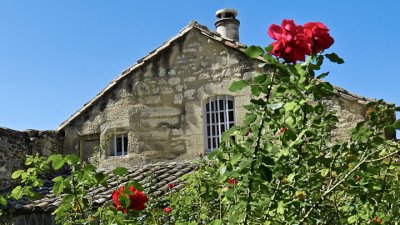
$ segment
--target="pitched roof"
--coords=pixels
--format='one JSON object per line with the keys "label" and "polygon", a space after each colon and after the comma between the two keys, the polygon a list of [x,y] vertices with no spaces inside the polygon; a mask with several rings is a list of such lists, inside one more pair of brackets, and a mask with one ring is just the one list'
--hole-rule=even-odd
{"label": "pitched roof", "polygon": [[121,80],[133,71],[134,71],[141,67],[146,62],[168,47],[173,43],[178,40],[190,31],[190,30],[195,29],[200,31],[202,35],[203,35],[227,46],[235,49],[241,51],[245,51],[246,45],[240,43],[235,41],[235,40],[223,37],[218,33],[210,30],[205,26],[200,24],[195,21],[191,21],[189,24],[179,31],[179,33],[171,38],[165,42],[159,47],[150,52],[149,54],[142,58],[137,61],[136,63],[125,70],[116,78],[110,82],[106,88],[105,88],[92,99],[88,102],[80,109],[72,115],[57,128],[57,132],[61,130],[95,103],[104,95],[115,86]]}
{"label": "pitched roof", "polygon": [[[184,175],[195,170],[197,166],[194,162],[177,163],[173,162],[166,163],[149,164],[129,168],[127,173],[122,180],[122,183],[126,183],[129,176],[133,180],[138,181],[143,186],[146,194],[151,194],[157,197],[161,197],[163,195],[169,190],[167,184],[171,183],[174,184],[174,189],[179,189],[182,187],[183,183],[180,178]],[[45,180],[45,185],[37,191],[43,196],[39,200],[30,201],[25,198],[15,203],[16,202],[9,201],[9,207],[15,204],[15,214],[38,213],[51,213],[59,206],[64,195],[56,196],[52,190],[53,182],[50,180]],[[104,171],[108,178],[108,189],[102,186],[88,191],[88,196],[93,196],[93,205],[101,205],[108,201],[111,201],[111,197],[112,191],[117,189],[118,182],[115,176],[113,175],[111,170],[107,171]]]}
{"label": "pitched roof", "polygon": [[[67,126],[67,125],[75,119],[99,100],[103,96],[110,90],[121,80],[129,74],[134,71],[141,67],[146,62],[151,59],[162,51],[168,47],[173,43],[178,40],[190,31],[190,30],[195,29],[199,30],[201,34],[226,46],[237,50],[243,52],[247,47],[247,45],[238,42],[232,39],[227,38],[222,36],[218,33],[210,30],[206,26],[202,25],[195,21],[191,21],[189,24],[179,31],[179,33],[171,38],[165,42],[159,47],[150,52],[149,54],[142,58],[137,61],[136,63],[125,70],[122,73],[109,83],[107,87],[106,87],[92,99],[85,104],[82,108],[77,111],[61,124],[57,129],[58,132]],[[367,98],[352,93],[342,88],[336,86],[332,86],[338,91],[338,93],[346,97],[360,101],[360,103],[364,103],[375,100]],[[256,58],[262,62],[268,63],[261,57]]]}

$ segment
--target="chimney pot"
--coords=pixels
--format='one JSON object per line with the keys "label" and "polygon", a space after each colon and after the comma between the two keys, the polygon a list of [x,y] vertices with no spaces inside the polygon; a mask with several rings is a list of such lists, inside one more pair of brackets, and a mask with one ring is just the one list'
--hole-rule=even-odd
{"label": "chimney pot", "polygon": [[215,24],[217,31],[222,37],[234,40],[235,41],[239,41],[239,29],[240,21],[236,19],[237,13],[238,12],[234,9],[221,9],[216,12],[216,17],[218,18]]}

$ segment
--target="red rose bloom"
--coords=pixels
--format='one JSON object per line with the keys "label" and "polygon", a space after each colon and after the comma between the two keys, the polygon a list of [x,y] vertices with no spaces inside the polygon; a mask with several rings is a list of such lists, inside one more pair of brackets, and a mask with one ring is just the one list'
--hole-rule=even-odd
{"label": "red rose bloom", "polygon": [[122,206],[119,200],[119,196],[123,195],[127,195],[128,196],[130,200],[129,209],[136,210],[141,211],[139,210],[143,210],[146,208],[145,204],[148,200],[147,196],[143,193],[141,191],[137,190],[132,186],[129,187],[128,192],[129,193],[124,192],[125,187],[121,186],[119,190],[113,191],[112,196],[111,196],[117,209],[123,211],[125,214],[128,210]]}
{"label": "red rose bloom", "polygon": [[382,224],[383,220],[382,222],[382,219],[379,219],[378,216],[374,216],[376,217],[374,218],[373,222],[378,222],[376,223]]}
{"label": "red rose bloom", "polygon": [[230,189],[231,188],[235,188],[233,187],[239,183],[238,180],[234,179],[229,179],[228,182],[228,188]]}
{"label": "red rose bloom", "polygon": [[172,189],[174,186],[174,184],[170,183],[166,186],[170,189]]}
{"label": "red rose bloom", "polygon": [[165,207],[167,208],[163,208],[165,209],[163,210],[165,214],[168,214],[172,212],[172,208],[168,207]]}
{"label": "red rose bloom", "polygon": [[269,36],[276,41],[272,43],[273,48],[270,53],[278,57],[283,59],[288,62],[296,63],[296,60],[305,61],[305,56],[310,54],[311,52],[309,41],[309,38],[305,34],[302,26],[295,24],[293,20],[283,20],[281,26],[273,24],[269,27],[268,32]]}
{"label": "red rose bloom", "polygon": [[305,24],[304,25],[304,32],[307,37],[310,38],[311,42],[310,43],[312,52],[316,54],[328,48],[334,43],[334,39],[330,36],[329,31],[329,29],[323,24],[319,22],[310,22]]}

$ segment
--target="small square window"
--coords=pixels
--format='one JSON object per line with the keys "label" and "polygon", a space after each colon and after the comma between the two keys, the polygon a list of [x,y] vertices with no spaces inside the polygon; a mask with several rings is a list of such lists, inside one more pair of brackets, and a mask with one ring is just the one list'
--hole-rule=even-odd
{"label": "small square window", "polygon": [[128,151],[128,135],[126,134],[115,134],[113,137],[112,154],[115,156],[127,155]]}

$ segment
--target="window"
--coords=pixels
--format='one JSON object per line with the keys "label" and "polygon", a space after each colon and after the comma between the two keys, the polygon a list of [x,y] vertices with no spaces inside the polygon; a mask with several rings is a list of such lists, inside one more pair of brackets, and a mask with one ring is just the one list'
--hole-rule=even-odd
{"label": "window", "polygon": [[234,101],[233,97],[227,96],[219,96],[217,97],[213,97],[209,99],[205,106],[205,131],[206,135],[205,140],[206,152],[210,152],[215,149],[219,148],[221,140],[221,134],[226,130],[230,128],[235,124]]}
{"label": "window", "polygon": [[115,156],[127,155],[128,149],[128,138],[127,134],[115,134],[113,137],[113,147],[112,154]]}

